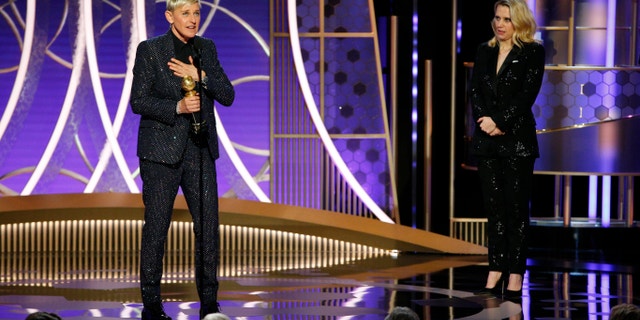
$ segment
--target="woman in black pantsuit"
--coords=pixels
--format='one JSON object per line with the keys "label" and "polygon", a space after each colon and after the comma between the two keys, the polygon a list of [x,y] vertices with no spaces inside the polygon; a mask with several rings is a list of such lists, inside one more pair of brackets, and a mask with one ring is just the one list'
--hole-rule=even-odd
{"label": "woman in black pantsuit", "polygon": [[536,24],[532,13],[524,0],[498,0],[494,6],[494,17],[491,23],[494,34],[493,38],[479,46],[474,64],[470,89],[473,116],[476,122],[471,151],[478,159],[478,174],[480,179],[484,206],[488,219],[488,251],[489,273],[485,287],[477,294],[492,294],[511,299],[521,298],[523,277],[526,269],[531,191],[534,163],[539,154],[534,117],[531,109],[540,90],[544,72],[545,51],[543,46],[534,39]]}
{"label": "woman in black pantsuit", "polygon": [[[214,100],[225,106],[231,105],[235,97],[234,89],[218,60],[216,48],[213,41],[196,35],[200,24],[200,4],[198,0],[167,0],[166,18],[171,28],[164,34],[141,42],[137,47],[130,101],[133,112],[141,116],[138,138],[137,154],[140,159],[140,171],[143,184],[142,196],[145,208],[140,255],[140,283],[143,306],[142,319],[170,319],[163,310],[160,288],[163,269],[164,250],[176,195],[181,187],[192,217],[196,244],[195,268],[196,284],[200,300],[200,318],[219,311],[217,300],[218,280],[219,242],[218,200],[215,161],[218,157],[218,144],[213,106]],[[196,91],[201,94],[189,95],[182,88],[183,77],[190,77],[197,83]],[[194,131],[194,122],[201,124],[200,131]]]}

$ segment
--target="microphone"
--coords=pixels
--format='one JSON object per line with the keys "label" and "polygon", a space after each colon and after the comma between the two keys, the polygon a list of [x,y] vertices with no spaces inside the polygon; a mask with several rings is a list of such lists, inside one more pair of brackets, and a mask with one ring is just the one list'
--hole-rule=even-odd
{"label": "microphone", "polygon": [[[200,65],[200,47],[195,44],[195,38],[193,38],[188,41],[192,52],[192,57],[194,66],[200,71],[201,70]],[[199,75],[200,77],[200,72]]]}
{"label": "microphone", "polygon": [[[200,83],[197,87],[200,97],[201,111],[203,100],[202,102],[203,94],[202,96],[201,76],[202,72],[201,65],[200,61],[201,61],[200,47],[195,44],[195,38],[191,38],[188,42],[191,48],[192,53],[192,57],[193,63],[197,70],[198,79],[197,79]],[[197,136],[201,134],[205,131],[206,127],[205,125],[206,121],[202,121],[200,112],[191,113],[193,117],[192,128],[192,132]]]}

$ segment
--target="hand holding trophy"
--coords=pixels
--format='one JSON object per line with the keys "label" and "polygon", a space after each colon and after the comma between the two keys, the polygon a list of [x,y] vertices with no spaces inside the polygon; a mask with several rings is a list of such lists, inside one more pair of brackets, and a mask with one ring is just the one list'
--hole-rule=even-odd
{"label": "hand holding trophy", "polygon": [[[197,95],[197,91],[195,90],[196,84],[192,77],[188,75],[183,77],[181,86],[185,92],[184,96],[189,97]],[[192,127],[192,131],[197,137],[201,134],[205,128],[205,121],[200,122],[200,111],[192,113],[193,118],[193,122],[191,123]]]}

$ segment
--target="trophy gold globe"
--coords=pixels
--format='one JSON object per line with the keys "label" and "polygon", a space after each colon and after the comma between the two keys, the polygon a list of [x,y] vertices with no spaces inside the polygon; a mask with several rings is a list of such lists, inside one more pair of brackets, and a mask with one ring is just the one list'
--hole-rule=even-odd
{"label": "trophy gold globe", "polygon": [[195,82],[191,76],[188,75],[183,77],[182,82],[182,87],[185,91],[185,92],[184,96],[188,97],[196,95],[196,91],[194,89],[196,85]]}

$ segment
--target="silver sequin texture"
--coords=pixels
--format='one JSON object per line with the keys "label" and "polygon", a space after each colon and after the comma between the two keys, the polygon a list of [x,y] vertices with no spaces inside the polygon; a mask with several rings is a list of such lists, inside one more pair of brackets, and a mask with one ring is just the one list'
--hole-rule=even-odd
{"label": "silver sequin texture", "polygon": [[235,91],[217,58],[217,50],[212,40],[196,37],[196,43],[201,49],[201,65],[209,80],[201,95],[202,103],[200,114],[207,124],[206,134],[196,139],[191,133],[191,114],[176,114],[177,103],[183,98],[181,90],[181,78],[174,75],[166,65],[174,55],[173,35],[169,32],[142,42],[138,45],[133,73],[132,91],[130,100],[132,111],[140,116],[137,153],[140,160],[140,172],[143,184],[142,196],[145,208],[140,255],[140,283],[142,300],[145,308],[156,309],[162,302],[160,283],[163,275],[163,257],[175,199],[180,187],[183,192],[191,214],[196,242],[195,249],[195,279],[202,310],[208,311],[217,310],[219,244],[218,198],[215,161],[218,157],[218,141],[213,106],[215,101],[224,106],[230,106],[235,98]]}

